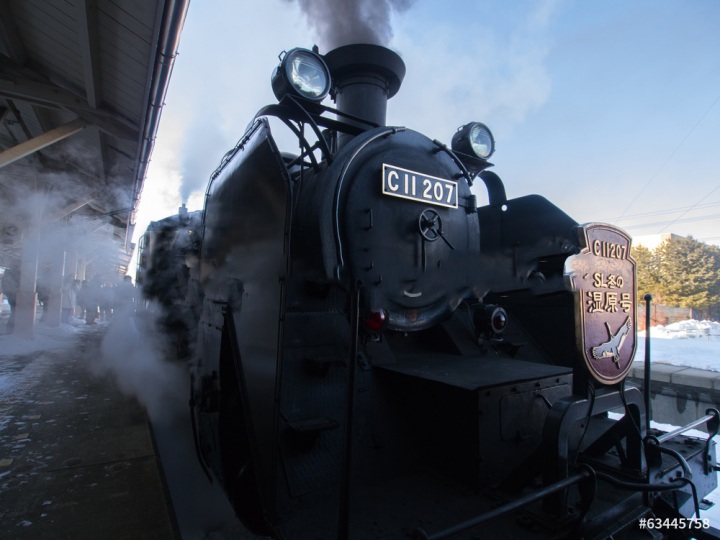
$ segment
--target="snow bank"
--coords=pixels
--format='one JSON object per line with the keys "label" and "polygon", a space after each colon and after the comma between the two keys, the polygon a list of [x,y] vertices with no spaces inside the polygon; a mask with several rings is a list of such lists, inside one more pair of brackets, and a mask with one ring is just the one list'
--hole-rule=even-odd
{"label": "snow bank", "polygon": [[[666,339],[706,339],[720,342],[720,323],[712,321],[685,320],[665,326],[660,325],[651,328],[651,338]],[[645,337],[645,331],[638,332],[638,336]]]}
{"label": "snow bank", "polygon": [[[661,325],[651,328],[650,332],[651,344],[651,362],[708,370],[720,373],[720,323],[709,321],[685,320],[665,326]],[[636,361],[644,361],[645,331],[638,333],[638,346],[636,356]]]}

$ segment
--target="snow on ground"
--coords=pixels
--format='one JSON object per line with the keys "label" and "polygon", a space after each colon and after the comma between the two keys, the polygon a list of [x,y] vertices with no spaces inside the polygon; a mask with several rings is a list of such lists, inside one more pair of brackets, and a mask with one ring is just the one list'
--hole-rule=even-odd
{"label": "snow on ground", "polygon": [[53,328],[41,323],[36,324],[33,340],[26,338],[10,334],[0,336],[0,358],[10,356],[16,356],[30,354],[36,352],[61,350],[66,348],[74,343],[74,339],[79,331],[79,327],[85,324],[84,320],[74,318],[72,324],[60,324],[58,328]]}
{"label": "snow on ground", "polygon": [[[72,324],[61,324],[56,328],[49,327],[43,323],[36,324],[34,338],[30,339],[10,334],[6,335],[0,335],[0,404],[6,402],[10,396],[22,395],[26,384],[31,384],[36,378],[41,376],[44,364],[40,361],[44,359],[42,353],[63,350],[71,347],[77,343],[78,334],[85,322],[79,319],[73,319]],[[26,355],[38,355],[37,362],[32,362],[24,369],[12,359]],[[6,316],[0,322],[0,328],[5,331]]]}
{"label": "snow on ground", "polygon": [[[660,325],[651,328],[650,332],[651,340],[651,362],[655,364],[660,363],[708,370],[720,373],[720,323],[709,321],[685,320],[665,326]],[[638,332],[638,346],[636,356],[636,360],[640,361],[644,360],[645,332]]]}
{"label": "snow on ground", "polygon": [[[94,375],[110,374],[115,378],[120,390],[127,395],[135,395],[146,408],[153,421],[161,421],[186,412],[187,394],[187,372],[183,365],[166,361],[161,352],[162,344],[159,335],[154,332],[155,322],[144,319],[137,321],[127,313],[118,312],[111,321],[97,320],[96,325],[105,327],[101,348],[101,353],[92,366]],[[77,344],[80,334],[90,328],[83,319],[73,318],[71,324],[61,324],[56,329],[39,322],[35,325],[34,338],[30,339],[10,334],[3,335],[9,315],[0,311],[0,406],[8,394],[16,394],[21,381],[31,369],[17,370],[11,360],[15,357],[29,356],[34,358],[29,367],[44,361],[44,353],[64,350]]]}

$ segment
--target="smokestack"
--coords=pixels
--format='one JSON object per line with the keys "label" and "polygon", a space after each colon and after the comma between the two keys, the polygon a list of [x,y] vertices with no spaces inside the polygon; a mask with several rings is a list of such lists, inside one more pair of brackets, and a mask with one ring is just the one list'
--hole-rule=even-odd
{"label": "smokestack", "polygon": [[[400,87],[406,71],[405,64],[398,54],[382,46],[370,44],[350,44],[329,51],[324,57],[331,73],[333,84],[333,96],[338,110],[382,126],[386,124],[387,101],[396,94]],[[362,127],[368,126],[359,122],[350,122]],[[340,145],[342,146],[342,135]]]}

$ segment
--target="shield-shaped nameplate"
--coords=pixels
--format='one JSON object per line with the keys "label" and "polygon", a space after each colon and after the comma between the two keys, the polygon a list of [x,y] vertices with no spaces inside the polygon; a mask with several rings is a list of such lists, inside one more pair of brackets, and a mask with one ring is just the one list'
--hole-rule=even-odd
{"label": "shield-shaped nameplate", "polygon": [[575,293],[576,327],[576,336],[579,352],[590,375],[597,381],[606,385],[614,384],[623,380],[629,371],[636,349],[637,338],[636,281],[636,263],[630,255],[631,237],[619,228],[607,224],[593,223],[577,228],[582,252],[566,259],[564,272],[570,288]]}

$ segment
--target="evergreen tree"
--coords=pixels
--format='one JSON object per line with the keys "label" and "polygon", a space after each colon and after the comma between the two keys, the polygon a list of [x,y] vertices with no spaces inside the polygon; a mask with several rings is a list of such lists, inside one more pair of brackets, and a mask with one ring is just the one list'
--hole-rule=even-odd
{"label": "evergreen tree", "polygon": [[685,238],[671,238],[655,249],[647,260],[645,252],[639,255],[645,267],[643,270],[638,269],[639,277],[642,273],[642,287],[648,287],[648,291],[655,295],[658,301],[668,305],[691,308],[704,309],[720,301],[720,249],[695,240],[691,237]]}
{"label": "evergreen tree", "polygon": [[631,247],[631,256],[636,260],[637,276],[637,284],[638,302],[641,302],[645,295],[649,293],[655,296],[658,294],[659,274],[655,252],[641,245]]}

